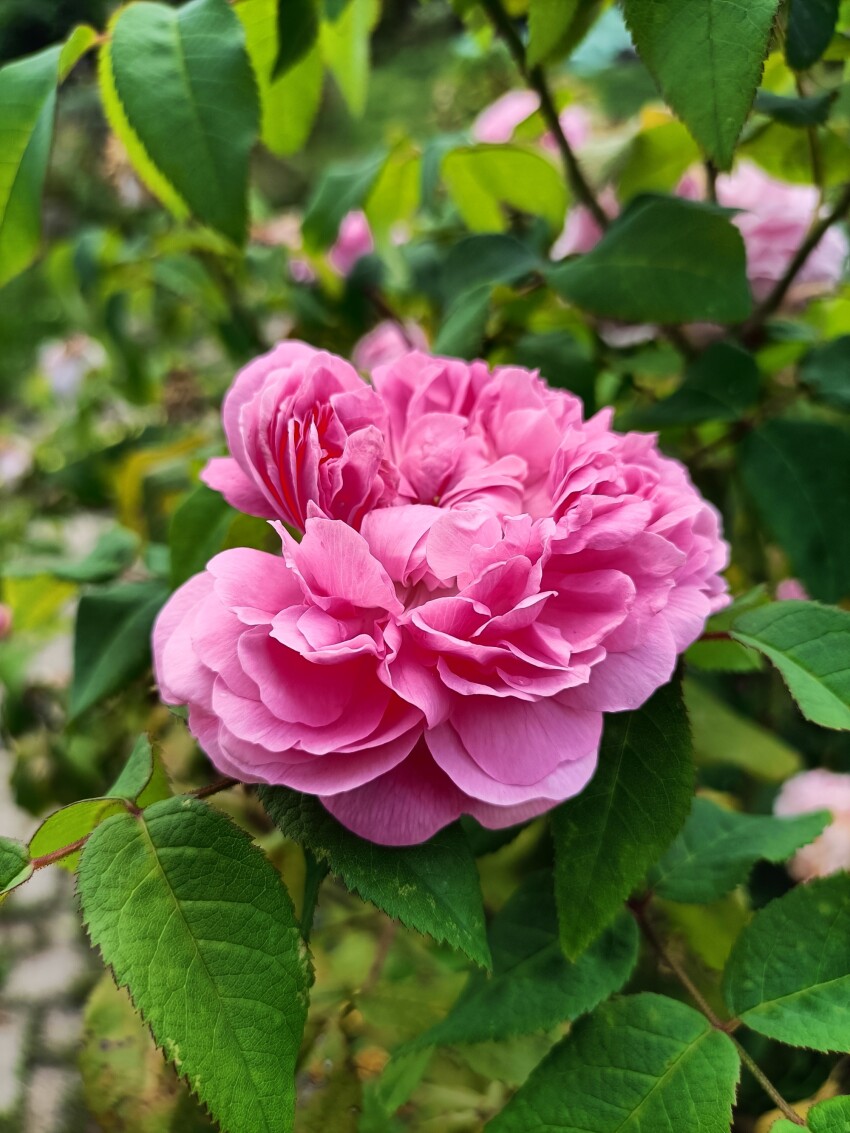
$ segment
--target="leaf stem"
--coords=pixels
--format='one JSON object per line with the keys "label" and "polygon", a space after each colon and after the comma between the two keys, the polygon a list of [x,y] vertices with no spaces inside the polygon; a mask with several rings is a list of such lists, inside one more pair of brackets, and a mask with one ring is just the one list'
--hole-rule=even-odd
{"label": "leaf stem", "polygon": [[735,1046],[742,1062],[777,1107],[790,1122],[798,1126],[805,1127],[807,1123],[792,1108],[779,1093],[747,1051],[734,1037],[730,1037]]}
{"label": "leaf stem", "polygon": [[318,902],[320,888],[329,871],[328,864],[318,859],[308,848],[304,847],[305,873],[301,918],[301,934],[305,943],[309,941],[315,912]]}
{"label": "leaf stem", "polygon": [[508,14],[502,6],[501,0],[481,0],[481,4],[497,31],[504,41],[528,87],[539,96],[541,114],[553,136],[564,166],[568,182],[576,198],[588,208],[597,223],[603,230],[608,227],[610,220],[585,177],[577,158],[565,134],[542,66],[529,67],[524,46]]}
{"label": "leaf stem", "polygon": [[85,835],[73,843],[49,853],[31,860],[33,871],[37,871],[61,860],[82,849],[90,835]]}

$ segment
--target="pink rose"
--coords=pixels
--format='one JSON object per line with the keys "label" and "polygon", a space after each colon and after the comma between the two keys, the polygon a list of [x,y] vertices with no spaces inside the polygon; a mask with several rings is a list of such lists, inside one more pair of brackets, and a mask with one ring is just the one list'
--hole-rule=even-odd
{"label": "pink rose", "polygon": [[392,320],[385,320],[378,324],[355,344],[352,351],[352,361],[358,370],[367,374],[377,367],[390,364],[412,350],[428,350],[428,340],[422,328],[416,323],[408,321],[403,324]]}
{"label": "pink rose", "polygon": [[328,252],[328,259],[332,268],[341,276],[348,276],[361,258],[374,250],[374,242],[367,218],[362,211],[351,211],[345,215],[340,225],[336,241]]}
{"label": "pink rose", "polygon": [[471,132],[475,141],[483,143],[504,143],[510,140],[517,126],[537,111],[539,104],[539,97],[534,92],[526,90],[514,90],[506,93],[497,99],[480,113],[472,125]]}
{"label": "pink rose", "polygon": [[5,603],[0,603],[0,640],[5,639],[11,633],[13,621],[13,613],[11,608]]}
{"label": "pink rose", "polygon": [[776,588],[776,600],[810,600],[810,596],[799,580],[792,578],[788,578],[779,582]]}
{"label": "pink rose", "polygon": [[[383,437],[388,492],[369,503],[358,529],[329,513],[324,496],[303,492],[304,536],[300,544],[280,525],[281,557],[243,548],[223,552],[172,596],[154,628],[156,678],[167,703],[188,703],[190,728],[218,768],[245,781],[282,784],[315,794],[340,821],[362,837],[393,845],[418,843],[464,813],[496,828],[539,814],[584,788],[595,768],[604,712],[635,708],[672,676],[677,656],[700,635],[707,616],[726,602],[722,571],[728,558],[715,510],[698,496],[683,466],[659,454],[653,436],[613,433],[609,410],[584,422],[578,398],[550,388],[531,372],[412,353],[374,372],[374,391],[361,387],[384,408],[370,417]],[[249,451],[255,484],[272,483],[282,499],[296,399],[280,398],[299,370],[312,395],[321,388],[315,373],[348,374],[348,364],[299,344],[285,344],[287,369],[261,358],[239,376],[224,407],[225,426],[240,474]],[[262,405],[267,439],[258,438],[256,404]],[[310,420],[322,419],[322,406],[313,404]]]}
{"label": "pink rose", "polygon": [[789,864],[789,871],[796,880],[805,881],[850,869],[850,775],[832,772],[824,769],[815,769],[798,774],[785,782],[774,803],[774,812],[780,816],[792,816],[826,809],[832,813],[833,820],[815,841],[797,851]]}

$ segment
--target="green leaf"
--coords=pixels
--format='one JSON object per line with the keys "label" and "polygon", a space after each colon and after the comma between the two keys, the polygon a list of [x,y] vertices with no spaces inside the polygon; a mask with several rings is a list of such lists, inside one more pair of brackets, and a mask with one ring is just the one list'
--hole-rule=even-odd
{"label": "green leaf", "polygon": [[393,238],[398,225],[411,221],[419,208],[422,178],[421,173],[422,159],[419,150],[407,139],[399,142],[389,153],[364,204],[364,209],[378,248],[383,250],[393,245]]}
{"label": "green leaf", "polygon": [[620,201],[627,201],[642,193],[672,191],[688,168],[699,159],[700,151],[683,125],[677,121],[670,121],[639,132],[629,146],[618,180],[618,193]]}
{"label": "green leaf", "polygon": [[[51,854],[84,838],[108,818],[126,811],[126,805],[122,800],[114,798],[95,798],[78,801],[58,810],[45,820],[35,832],[29,844],[30,857],[36,858]],[[62,868],[72,872],[76,870],[80,857],[79,850],[55,862]]]}
{"label": "green leaf", "polygon": [[316,249],[326,248],[336,239],[341,221],[348,212],[361,207],[376,181],[385,161],[385,154],[379,154],[355,163],[331,166],[321,177],[307,205],[302,223],[302,234],[308,245]]}
{"label": "green leaf", "polygon": [[220,494],[202,484],[197,487],[174,512],[169,529],[169,543],[171,555],[171,583],[175,589],[196,573],[203,571],[208,561],[223,548],[231,525],[236,514]]}
{"label": "green leaf", "polygon": [[98,42],[99,34],[94,27],[84,24],[77,25],[62,47],[58,64],[58,77],[60,82],[64,82],[79,60]]}
{"label": "green leaf", "polygon": [[108,793],[109,797],[129,799],[142,808],[171,797],[172,792],[167,773],[158,754],[154,749],[148,736],[142,735],[138,739],[128,760],[118,778]]}
{"label": "green leaf", "polygon": [[88,932],[122,987],[127,987],[160,1046],[223,1128],[241,1133],[284,1133],[292,1127],[295,1096],[294,1071],[306,1015],[310,972],[291,902],[276,870],[245,834],[220,813],[185,796],[154,804],[140,815],[118,815],[97,828],[87,843],[79,866],[78,891]]}
{"label": "green leaf", "polygon": [[356,116],[362,115],[365,109],[368,86],[370,58],[370,37],[380,14],[379,0],[349,0],[335,20],[321,19],[319,37],[321,53],[326,66],[332,74],[351,113]]}
{"label": "green leaf", "polygon": [[574,960],[613,918],[623,900],[643,881],[648,870],[675,837],[687,817],[694,785],[690,732],[679,683],[673,683],[659,690],[640,710],[607,716],[596,774],[584,791],[552,812],[552,832],[555,845],[556,899],[559,913],[561,942],[567,956]]}
{"label": "green leaf", "polygon": [[104,533],[89,554],[76,562],[68,562],[62,555],[46,556],[36,556],[13,561],[4,567],[4,575],[8,577],[27,578],[47,574],[64,581],[79,583],[98,583],[111,580],[127,568],[136,557],[140,541],[138,535],[122,527],[116,527]]}
{"label": "green leaf", "polygon": [[34,873],[27,848],[17,841],[4,837],[0,837],[0,904],[4,900],[8,893],[28,880]]}
{"label": "green leaf", "polygon": [[731,1038],[712,1028],[705,1017],[683,1003],[655,994],[646,993],[609,1002],[574,1027],[569,1035],[550,1052],[500,1114],[486,1125],[488,1133],[724,1133],[728,1133],[740,1064]]}
{"label": "green leaf", "polygon": [[813,393],[823,401],[840,409],[850,409],[850,335],[844,335],[813,348],[802,360],[799,371],[800,380],[811,389]]}
{"label": "green leaf", "polygon": [[448,192],[467,226],[474,232],[502,232],[508,227],[504,206],[535,216],[542,216],[553,230],[559,230],[563,223],[567,201],[562,175],[550,159],[537,151],[512,144],[482,145],[457,147],[444,155],[441,170]]}
{"label": "green leaf", "polygon": [[737,640],[763,653],[780,671],[790,691],[806,718],[824,727],[850,730],[850,612],[812,602],[794,600],[775,603],[743,615],[734,623],[732,634]]}
{"label": "green leaf", "polygon": [[[160,197],[163,180],[168,184],[164,203],[173,206],[175,196],[182,200],[196,218],[240,245],[246,236],[248,163],[259,125],[257,92],[240,22],[226,0],[193,0],[177,10],[155,2],[133,3],[119,11],[105,55],[105,65],[125,119],[138,142],[128,150],[139,174]],[[143,147],[149,161],[140,165],[134,159],[139,147]],[[160,175],[151,182],[149,164],[157,169]]]}
{"label": "green leaf", "polygon": [[150,634],[155,617],[168,596],[169,587],[160,580],[110,585],[83,595],[77,613],[74,644],[74,669],[69,706],[72,717],[77,717],[107,696],[115,692],[144,669],[150,658]]}
{"label": "green leaf", "polygon": [[497,234],[468,236],[454,244],[445,259],[441,275],[441,290],[450,301],[457,299],[465,293],[482,286],[500,283],[514,283],[543,266],[539,256],[513,236]]}
{"label": "green leaf", "polygon": [[444,1019],[405,1045],[404,1052],[429,1046],[486,1042],[546,1030],[584,1015],[625,985],[636,963],[638,948],[637,928],[632,917],[625,912],[572,964],[564,956],[560,947],[551,873],[543,872],[528,878],[495,917],[489,931],[494,973],[473,972],[455,1005]]}
{"label": "green leaf", "polygon": [[650,881],[655,892],[663,898],[684,903],[709,903],[722,897],[736,886],[745,883],[754,864],[760,860],[778,863],[785,861],[798,849],[814,840],[831,820],[829,812],[814,812],[791,818],[747,815],[727,810],[706,799],[698,797],[694,799],[691,813],[683,829],[652,872]]}
{"label": "green leaf", "polygon": [[840,0],[790,0],[785,41],[785,55],[789,66],[798,71],[806,70],[819,60],[832,40],[839,14]]}
{"label": "green leaf", "polygon": [[685,700],[691,724],[696,762],[702,766],[736,766],[762,782],[780,783],[802,768],[802,758],[797,751],[770,731],[730,708],[697,681],[685,680],[684,685]]}
{"label": "green leaf", "polygon": [[41,240],[41,199],[52,138],[60,48],[54,47],[0,68],[0,233],[0,287],[29,266],[37,256]]}
{"label": "green leaf", "polygon": [[850,593],[850,524],[846,523],[850,492],[850,437],[846,430],[832,425],[810,421],[771,420],[749,434],[740,445],[740,466],[745,486],[765,526],[788,556],[793,573],[815,599],[833,603]]}
{"label": "green leaf", "polygon": [[844,1051],[848,1045],[848,1019],[850,1012],[850,878],[846,873],[800,885],[762,909],[742,932],[732,952],[724,977],[724,995],[730,1010],[752,1029],[785,1043],[827,1051]]}
{"label": "green leaf", "polygon": [[751,672],[764,670],[765,665],[760,655],[732,640],[708,640],[700,639],[686,650],[685,657],[688,665],[707,672]]}
{"label": "green leaf", "polygon": [[317,39],[319,31],[319,20],[314,0],[279,0],[277,8],[277,35],[278,47],[271,78],[277,78],[289,70],[308,53]]}
{"label": "green leaf", "polygon": [[575,18],[582,0],[530,0],[528,17],[529,27],[529,42],[527,52],[527,61],[529,66],[533,67],[541,63],[556,52]]}
{"label": "green leaf", "polygon": [[285,788],[263,787],[259,789],[260,798],[270,817],[285,834],[310,851],[352,890],[407,926],[461,950],[479,965],[489,968],[491,964],[485,929],[481,892],[475,862],[463,832],[457,824],[446,828],[423,844],[406,847],[386,847],[360,839],[335,820],[314,796],[298,794]]}
{"label": "green leaf", "polygon": [[752,355],[732,343],[721,342],[713,344],[688,365],[682,385],[670,396],[629,416],[629,427],[652,428],[693,424],[708,420],[734,421],[739,419],[757,400],[760,381],[758,368]]}
{"label": "green leaf", "polygon": [[261,138],[267,149],[280,156],[288,156],[302,148],[309,135],[321,102],[324,68],[317,43],[283,75],[272,81],[271,75],[278,48],[277,16],[279,0],[242,0],[233,8],[245,29],[246,47],[253,67],[261,104]]}
{"label": "green leaf", "polygon": [[812,1133],[846,1133],[850,1126],[850,1097],[842,1096],[823,1100],[811,1108],[806,1115],[807,1124]]}
{"label": "green leaf", "polygon": [[473,359],[480,354],[490,313],[492,289],[488,284],[463,294],[449,307],[439,328],[433,346],[433,353],[469,359]]}
{"label": "green leaf", "polygon": [[642,59],[653,75],[666,101],[684,122],[696,140],[721,169],[731,167],[735,144],[751,107],[760,79],[779,0],[746,0],[746,4],[727,0],[703,0],[685,5],[678,0],[624,0],[625,16]]}
{"label": "green leaf", "polygon": [[829,116],[830,109],[835,99],[835,92],[830,92],[816,96],[798,98],[781,96],[765,91],[759,91],[756,97],[755,109],[760,112],[787,126],[802,128],[824,124]]}
{"label": "green leaf", "polygon": [[752,304],[746,274],[746,258],[741,235],[722,212],[711,206],[674,198],[648,195],[638,198],[610,227],[590,253],[575,258],[548,273],[552,285],[561,295],[594,315],[626,321],[672,323],[695,321],[737,322],[747,317]]}

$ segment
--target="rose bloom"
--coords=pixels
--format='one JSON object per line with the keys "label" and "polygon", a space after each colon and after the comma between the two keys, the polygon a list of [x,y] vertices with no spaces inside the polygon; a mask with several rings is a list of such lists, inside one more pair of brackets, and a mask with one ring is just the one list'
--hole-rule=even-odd
{"label": "rose bloom", "polygon": [[831,811],[833,819],[820,836],[810,844],[799,849],[789,864],[789,871],[794,878],[804,881],[850,869],[850,775],[832,772],[824,769],[816,769],[800,773],[785,782],[774,803],[774,812],[780,816],[792,816],[822,810]]}
{"label": "rose bloom", "polygon": [[391,845],[416,844],[465,813],[496,829],[536,816],[583,789],[595,770],[604,712],[635,709],[672,676],[677,656],[699,636],[707,616],[727,601],[720,572],[728,561],[716,511],[694,489],[683,466],[659,453],[654,436],[612,432],[609,409],[584,421],[580,400],[518,367],[497,368],[414,352],[375,370],[368,386],[345,360],[287,341],[240,372],[224,402],[223,418],[231,456],[211,461],[202,477],[238,508],[273,519],[283,545],[280,556],[249,549],[225,550],[172,596],[154,630],[155,669],[165,702],[188,705],[189,726],[218,769],[243,781],[279,784],[314,794],[345,826],[365,838]]}
{"label": "rose bloom", "polygon": [[403,324],[393,320],[385,320],[378,324],[355,344],[352,351],[352,361],[358,370],[368,374],[378,367],[390,364],[412,350],[428,350],[428,340],[422,328],[414,322],[407,321]]}

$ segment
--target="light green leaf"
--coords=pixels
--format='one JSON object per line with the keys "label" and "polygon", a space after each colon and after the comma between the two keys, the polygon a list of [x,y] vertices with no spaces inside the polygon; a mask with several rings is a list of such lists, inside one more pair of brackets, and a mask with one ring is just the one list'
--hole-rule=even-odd
{"label": "light green leaf", "polygon": [[670,396],[630,415],[629,426],[644,429],[692,424],[708,420],[737,421],[757,399],[760,381],[758,368],[752,355],[732,343],[720,342],[713,344],[688,365],[682,385]]}
{"label": "light green leaf", "polygon": [[792,695],[807,718],[824,727],[846,730],[850,728],[850,612],[804,601],[783,601],[744,614],[733,624],[732,633],[737,640],[763,653],[780,671]]}
{"label": "light green leaf", "polygon": [[317,43],[283,75],[272,81],[271,74],[277,52],[278,39],[277,24],[278,0],[241,0],[234,8],[245,30],[246,46],[253,68],[261,103],[261,138],[267,149],[280,156],[288,156],[300,150],[308,138],[321,102],[324,68]]}
{"label": "light green leaf", "polygon": [[380,14],[379,0],[349,0],[335,20],[322,19],[320,25],[319,42],[324,63],[333,76],[351,113],[359,117],[365,109],[368,86],[370,58],[370,37]]}
{"label": "light green leaf", "polygon": [[802,757],[796,750],[771,732],[730,708],[697,681],[685,680],[684,685],[685,700],[691,724],[696,762],[702,766],[724,766],[737,767],[761,781],[772,783],[781,782],[801,769]]}
{"label": "light green leaf", "polygon": [[37,256],[41,239],[41,199],[52,138],[60,48],[54,47],[0,68],[0,287],[29,266]]}
{"label": "light green leaf", "polygon": [[766,666],[759,654],[731,640],[702,640],[696,641],[686,652],[685,657],[687,664],[697,669],[708,672],[749,672],[762,671]]}
{"label": "light green leaf", "polygon": [[310,973],[291,902],[276,870],[245,834],[220,813],[185,796],[154,804],[139,816],[118,815],[97,828],[87,843],[79,866],[78,889],[87,930],[121,987],[126,987],[163,1050],[224,1129],[246,1133],[285,1133],[292,1128],[295,1096],[294,1071],[306,1015]]}
{"label": "light green leaf", "polygon": [[828,602],[837,601],[850,593],[850,525],[846,521],[850,497],[850,435],[844,428],[813,421],[770,420],[749,434],[741,444],[739,451],[743,480],[763,523],[789,557],[793,572],[814,598]]}
{"label": "light green leaf", "polygon": [[812,1133],[846,1133],[850,1127],[850,1096],[841,1096],[828,1099],[813,1106],[806,1115],[807,1124]]}
{"label": "light green leaf", "polygon": [[85,24],[80,24],[74,28],[61,50],[58,65],[58,76],[60,83],[64,81],[79,61],[98,41],[99,35],[95,28]]}
{"label": "light green leaf", "polygon": [[507,229],[509,223],[503,210],[505,206],[536,216],[542,216],[553,230],[558,230],[563,223],[567,201],[562,175],[552,161],[541,153],[512,144],[482,145],[457,147],[446,153],[442,161],[441,170],[448,192],[467,226],[474,232],[500,232]]}
{"label": "light green leaf", "polygon": [[625,912],[572,964],[564,956],[560,947],[551,873],[545,872],[529,877],[494,918],[489,933],[494,973],[474,972],[446,1018],[405,1045],[404,1052],[429,1046],[488,1042],[549,1029],[587,1013],[625,985],[636,963],[638,947],[637,931],[633,918]]}
{"label": "light green leaf", "polygon": [[109,797],[129,799],[142,808],[171,797],[172,792],[168,776],[158,752],[154,749],[148,736],[142,735],[138,739],[128,760],[118,778],[108,793]]}
{"label": "light green leaf", "polygon": [[203,571],[208,561],[224,547],[228,532],[236,514],[221,494],[201,484],[181,503],[174,513],[169,530],[169,543],[171,555],[171,584],[176,588],[196,573]]}
{"label": "light green leaf", "polygon": [[698,0],[684,5],[680,0],[624,0],[625,16],[642,59],[651,71],[666,101],[685,123],[697,141],[721,169],[731,167],[735,144],[751,107],[760,79],[779,0]]}
{"label": "light green leaf", "polygon": [[27,848],[17,841],[4,837],[0,837],[0,904],[4,900],[7,894],[28,880],[33,874],[33,869]]}
{"label": "light green leaf", "polygon": [[742,932],[734,948],[724,975],[724,995],[730,1010],[752,1029],[785,1043],[827,1051],[845,1051],[850,1043],[850,948],[850,878],[846,873],[800,885],[762,909]]}
{"label": "light green leaf", "polygon": [[789,0],[789,5],[785,43],[785,54],[789,66],[798,71],[803,71],[813,66],[823,54],[831,42],[838,18],[841,0]]}
{"label": "light green leaf", "polygon": [[718,899],[740,884],[745,883],[754,864],[760,860],[778,863],[785,861],[800,847],[813,841],[831,820],[829,812],[814,812],[791,818],[747,815],[727,810],[706,799],[698,797],[693,800],[692,811],[682,831],[652,871],[650,882],[655,892],[665,899],[686,903],[708,903]]}
{"label": "light green leaf", "polygon": [[[137,144],[127,148],[140,176],[149,181],[151,190],[161,196],[162,181],[169,185],[164,201],[171,208],[177,195],[197,218],[238,244],[246,236],[248,163],[259,125],[258,97],[241,24],[226,0],[193,0],[177,10],[154,2],[133,3],[119,11],[105,56],[108,83],[111,84]],[[147,153],[147,162],[139,164],[134,161],[140,146]],[[151,184],[150,164],[160,172]]]}
{"label": "light green leaf", "polygon": [[582,0],[529,0],[529,42],[527,50],[528,65],[533,67],[541,63],[549,56],[555,52],[566,35],[577,13]]}
{"label": "light green leaf", "polygon": [[[78,801],[58,810],[44,820],[31,839],[29,846],[30,857],[36,858],[45,856],[72,844],[87,836],[106,819],[127,810],[123,800],[112,798],[94,798]],[[62,868],[74,873],[80,859],[80,850],[55,862]]]}
{"label": "light green leaf", "polygon": [[584,791],[552,812],[552,832],[555,845],[555,889],[559,915],[561,943],[567,956],[574,960],[611,920],[625,898],[643,881],[649,868],[673,840],[687,817],[694,785],[690,732],[679,683],[673,683],[659,690],[640,710],[607,716],[596,774]]}
{"label": "light green leaf", "polygon": [[308,53],[317,39],[319,31],[318,14],[314,0],[282,0],[278,3],[277,18],[277,53],[271,78],[276,78],[287,72]]}
{"label": "light green leaf", "polygon": [[150,657],[150,633],[155,617],[168,596],[168,586],[160,581],[159,580],[110,585],[83,595],[77,613],[74,644],[74,669],[69,706],[72,717],[76,718],[102,699],[116,691],[143,670]]}
{"label": "light green leaf", "polygon": [[490,968],[490,954],[486,936],[481,892],[475,862],[463,832],[457,824],[444,829],[423,844],[406,847],[385,847],[358,838],[334,819],[314,796],[298,794],[285,788],[263,787],[259,791],[260,798],[270,817],[283,832],[311,852],[360,896],[411,928],[458,948],[481,966]]}
{"label": "light green leaf", "polygon": [[486,1125],[487,1133],[722,1133],[728,1133],[739,1072],[738,1057],[730,1037],[712,1028],[704,1016],[679,1001],[647,993],[609,1002],[574,1027],[569,1036],[552,1050],[504,1109]]}
{"label": "light green leaf", "polygon": [[413,219],[420,204],[422,159],[419,150],[407,140],[402,140],[390,151],[364,203],[364,209],[377,245],[381,250],[392,244],[397,226]]}
{"label": "light green leaf", "polygon": [[679,323],[692,321],[737,322],[747,317],[751,307],[744,246],[739,232],[719,210],[701,203],[674,198],[648,195],[639,198],[613,223],[593,250],[552,270],[548,275],[555,290],[578,306],[597,316],[635,322]]}
{"label": "light green leaf", "polygon": [[683,125],[675,120],[639,132],[629,146],[618,180],[619,199],[625,202],[642,193],[672,191],[688,168],[699,159],[699,150]]}

